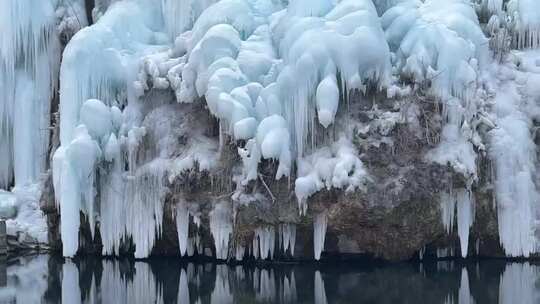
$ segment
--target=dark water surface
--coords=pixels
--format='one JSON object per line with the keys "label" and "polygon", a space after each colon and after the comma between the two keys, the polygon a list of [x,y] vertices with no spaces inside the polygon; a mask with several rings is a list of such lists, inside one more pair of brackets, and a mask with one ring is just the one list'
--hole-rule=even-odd
{"label": "dark water surface", "polygon": [[223,264],[182,262],[172,258],[152,259],[144,262],[125,259],[109,259],[83,258],[73,261],[47,255],[38,255],[3,261],[0,271],[0,303],[130,303],[321,303],[509,303],[540,303],[540,266],[532,263],[516,263],[492,260],[462,263],[458,261],[388,264],[359,263],[321,264],[285,264],[232,266]]}

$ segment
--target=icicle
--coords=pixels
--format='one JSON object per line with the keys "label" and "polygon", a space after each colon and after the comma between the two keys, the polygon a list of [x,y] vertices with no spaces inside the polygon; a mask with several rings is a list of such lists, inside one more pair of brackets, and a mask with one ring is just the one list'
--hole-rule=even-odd
{"label": "icicle", "polygon": [[523,98],[514,82],[502,84],[498,94],[495,98],[494,111],[497,115],[497,127],[488,132],[490,144],[488,152],[493,161],[494,177],[494,191],[497,208],[498,231],[501,245],[506,255],[514,257],[527,257],[536,250],[537,240],[535,234],[535,223],[538,212],[537,202],[540,197],[534,179],[537,170],[536,165],[536,146],[531,135],[531,121],[527,114],[522,111]]}
{"label": "icicle", "polygon": [[187,250],[186,251],[188,256],[190,257],[194,256],[196,249],[195,239],[193,237],[188,239],[187,248]]}
{"label": "icicle", "polygon": [[254,241],[258,241],[258,246],[257,246],[260,250],[260,254],[256,254],[261,257],[260,258],[264,260],[268,258],[272,259],[274,254],[275,244],[275,231],[274,227],[270,226],[255,229],[255,237]]}
{"label": "icicle", "polygon": [[282,250],[285,255],[288,249],[292,257],[293,255],[294,257],[294,253],[296,238],[296,225],[294,224],[289,223],[285,223],[280,225],[280,233],[281,231],[280,239],[281,248]]}
{"label": "icicle", "polygon": [[314,244],[314,256],[316,260],[320,260],[322,251],[324,250],[324,246],[327,227],[327,222],[328,220],[326,212],[324,212],[319,214],[314,217],[314,238],[313,236]]}
{"label": "icicle", "polygon": [[236,248],[236,252],[235,257],[237,261],[242,261],[244,257],[245,253],[245,248],[242,246],[238,245]]}
{"label": "icicle", "polygon": [[164,194],[167,188],[163,184],[163,179],[167,165],[167,163],[157,159],[140,168],[134,180],[128,180],[128,184],[126,189],[127,195],[125,206],[127,213],[127,217],[126,230],[127,234],[132,236],[136,248],[135,253],[135,258],[145,258],[149,256],[154,245],[156,237],[161,235],[162,227],[164,199]]}
{"label": "icicle", "polygon": [[214,239],[215,248],[216,250],[215,254],[217,259],[226,260],[228,257],[229,245],[229,241],[233,231],[233,224],[232,211],[229,203],[224,201],[219,203],[215,205],[214,209],[210,213],[210,230]]}
{"label": "icicle", "polygon": [[440,192],[440,199],[442,218],[443,225],[445,228],[448,234],[452,233],[453,229],[455,214],[456,203],[454,198],[451,194],[444,192]]}
{"label": "icicle", "polygon": [[463,258],[467,257],[468,252],[469,236],[470,229],[472,226],[474,219],[474,201],[470,192],[464,189],[457,190],[457,211],[458,233],[460,239],[461,253]]}
{"label": "icicle", "polygon": [[469,234],[471,228],[474,220],[474,201],[470,192],[465,189],[457,189],[449,194],[445,192],[441,193],[440,197],[441,211],[443,224],[448,234],[452,233],[453,229],[455,213],[457,207],[457,214],[458,234],[460,239],[461,253],[462,257],[466,257],[468,252]]}
{"label": "icicle", "polygon": [[426,246],[424,246],[420,249],[419,254],[419,260],[422,261],[423,261],[426,249]]}
{"label": "icicle", "polygon": [[189,213],[185,202],[182,202],[176,206],[176,223],[180,252],[181,255],[184,256],[188,250],[189,245],[188,241],[189,233]]}
{"label": "icicle", "polygon": [[255,231],[254,237],[252,241],[252,254],[255,259],[258,259],[259,257],[259,241],[257,233]]}
{"label": "icicle", "polygon": [[[122,177],[123,171],[123,161],[119,143],[115,135],[112,133],[105,148],[105,160],[112,163],[112,167],[110,171],[105,174],[101,178],[100,233],[103,245],[102,252],[103,255],[118,255],[120,252],[121,240],[125,233],[126,223],[126,213],[124,201],[124,197],[125,185]],[[55,157],[59,154],[56,152]]]}
{"label": "icicle", "polygon": [[515,43],[518,48],[529,48],[536,49],[540,44],[540,7],[536,0],[512,0],[508,2],[507,7],[508,15],[514,20],[512,20],[514,27],[514,36]]}

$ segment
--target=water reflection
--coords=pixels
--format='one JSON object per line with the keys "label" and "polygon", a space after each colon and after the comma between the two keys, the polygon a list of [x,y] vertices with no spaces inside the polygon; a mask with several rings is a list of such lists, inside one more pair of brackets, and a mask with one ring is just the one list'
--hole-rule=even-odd
{"label": "water reflection", "polygon": [[67,303],[71,304],[98,303],[201,303],[221,304],[236,303],[313,303],[317,304],[336,303],[419,303],[419,299],[424,303],[459,304],[482,303],[540,303],[540,265],[528,263],[506,263],[502,261],[488,261],[464,264],[448,261],[418,264],[410,263],[387,265],[360,264],[300,265],[245,266],[207,263],[184,263],[174,259],[150,260],[146,262],[127,260],[116,260],[87,258],[73,261],[44,255],[0,262],[5,268],[0,267],[0,303]]}

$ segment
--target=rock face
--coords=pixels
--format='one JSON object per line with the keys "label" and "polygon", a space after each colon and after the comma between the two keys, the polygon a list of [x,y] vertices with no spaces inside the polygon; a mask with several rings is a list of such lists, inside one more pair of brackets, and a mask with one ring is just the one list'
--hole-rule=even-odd
{"label": "rock face", "polygon": [[[363,190],[348,192],[340,190],[324,190],[309,198],[307,216],[300,216],[293,186],[288,179],[275,180],[272,173],[277,167],[268,161],[260,165],[264,168],[260,179],[248,185],[253,192],[259,194],[251,204],[238,204],[234,205],[235,219],[231,240],[230,256],[234,256],[234,248],[240,246],[251,249],[255,231],[261,227],[273,227],[276,233],[276,248],[281,244],[278,232],[282,224],[294,224],[296,228],[296,238],[294,256],[276,249],[274,259],[312,260],[314,256],[314,218],[323,211],[327,216],[326,238],[322,259],[349,259],[369,257],[395,261],[428,256],[435,257],[458,256],[460,246],[456,230],[448,235],[443,227],[439,194],[452,187],[461,187],[464,182],[464,177],[454,172],[452,168],[427,161],[426,156],[429,150],[436,146],[440,129],[439,113],[431,105],[421,110],[426,114],[412,123],[404,120],[383,129],[384,119],[390,113],[403,116],[403,107],[394,106],[386,108],[382,105],[378,110],[360,106],[350,111],[368,132],[358,132],[355,144],[370,175],[370,179]],[[236,187],[232,178],[239,162],[235,145],[228,144],[222,148],[218,166],[209,172],[188,171],[181,174],[173,180],[166,181],[169,190],[164,202],[163,223],[162,230],[152,251],[153,255],[180,255],[175,210],[180,204],[188,204],[200,222],[197,226],[192,219],[189,225],[190,237],[200,236],[203,256],[215,256],[214,240],[210,228],[210,214],[217,198],[221,200],[229,200]],[[493,207],[491,191],[476,189],[476,214],[470,237],[469,256],[503,256],[498,240],[496,211]],[[49,220],[51,247],[57,249],[61,246],[59,231],[59,215],[54,206],[53,187],[47,187],[43,199],[43,208]],[[92,241],[88,224],[81,213],[80,253],[100,254],[101,250],[99,235]],[[204,108],[176,105],[170,111],[187,112],[193,117],[209,117]],[[217,139],[217,122],[209,119],[206,134]],[[122,250],[123,254],[133,254],[133,244],[125,244]],[[177,144],[181,147],[185,141],[181,133],[176,131]],[[149,136],[147,146],[153,146],[156,141]]]}

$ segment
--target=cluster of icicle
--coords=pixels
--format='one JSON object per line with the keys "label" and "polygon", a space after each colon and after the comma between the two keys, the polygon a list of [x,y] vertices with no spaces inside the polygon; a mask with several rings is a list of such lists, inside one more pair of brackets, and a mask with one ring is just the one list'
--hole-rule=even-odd
{"label": "cluster of icicle", "polygon": [[50,103],[57,85],[57,76],[60,59],[60,45],[56,27],[55,8],[50,1],[43,1],[36,9],[34,1],[26,0],[19,1],[0,1],[0,27],[1,31],[0,40],[0,187],[5,189],[11,185],[13,181],[18,185],[36,182],[41,173],[45,172],[47,155],[49,144]]}

